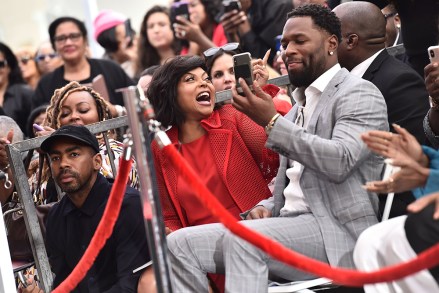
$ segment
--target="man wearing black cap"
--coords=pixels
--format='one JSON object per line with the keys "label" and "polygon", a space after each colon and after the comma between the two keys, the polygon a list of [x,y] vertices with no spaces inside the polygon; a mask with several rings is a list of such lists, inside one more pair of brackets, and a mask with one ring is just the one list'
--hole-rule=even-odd
{"label": "man wearing black cap", "polygon": [[[56,131],[41,144],[41,149],[50,156],[53,175],[55,181],[66,194],[59,203],[54,206],[48,215],[47,224],[46,246],[52,270],[56,275],[53,285],[53,289],[57,286],[68,276],[79,261],[91,241],[106,205],[112,186],[99,172],[101,165],[101,158],[96,137],[85,126],[66,125]],[[115,225],[112,236],[108,240],[96,259],[94,264],[74,292],[135,292],[140,272],[133,275],[133,270],[150,260],[139,195],[137,190],[127,186],[119,217]]]}

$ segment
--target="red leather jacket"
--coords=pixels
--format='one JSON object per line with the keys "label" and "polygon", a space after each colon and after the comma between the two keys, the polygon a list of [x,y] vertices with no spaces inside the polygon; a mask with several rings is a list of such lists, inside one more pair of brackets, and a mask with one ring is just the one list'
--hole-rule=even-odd
{"label": "red leather jacket", "polygon": [[[206,131],[212,150],[218,173],[228,189],[237,206],[242,212],[251,208],[260,201],[271,196],[267,185],[277,173],[279,162],[278,154],[265,148],[266,136],[263,127],[259,126],[244,114],[238,111],[230,105],[225,105],[220,109],[213,112],[211,116],[201,122],[202,126]],[[185,199],[183,194],[177,194],[177,173],[173,165],[154,142],[152,146],[163,213],[166,226],[173,230],[192,225],[187,220],[179,202]],[[173,127],[166,132],[172,143],[178,148],[178,127]],[[201,159],[203,154],[199,154]]]}

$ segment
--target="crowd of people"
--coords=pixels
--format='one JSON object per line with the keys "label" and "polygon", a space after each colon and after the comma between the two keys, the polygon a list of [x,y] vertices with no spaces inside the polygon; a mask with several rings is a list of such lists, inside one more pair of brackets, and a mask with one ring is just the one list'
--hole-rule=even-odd
{"label": "crowd of people", "polygon": [[[133,28],[129,17],[112,10],[101,10],[94,20],[94,38],[105,50],[104,56],[91,56],[87,41],[88,31],[82,20],[69,16],[58,17],[48,26],[48,38],[35,49],[25,47],[14,50],[0,41],[0,168],[13,183],[10,189],[0,183],[0,201],[3,207],[16,193],[12,168],[6,150],[8,144],[32,137],[47,137],[28,163],[28,180],[35,206],[54,202],[45,224],[45,243],[56,287],[72,272],[91,240],[104,211],[114,179],[113,159],[117,170],[123,150],[120,130],[94,136],[85,126],[126,115],[122,94],[116,90],[137,84],[144,91],[172,144],[211,192],[237,221],[299,253],[333,266],[370,271],[409,260],[439,241],[439,186],[437,177],[439,138],[439,63],[430,62],[427,48],[439,44],[439,1],[429,0],[416,4],[411,1],[237,0],[188,0],[150,8],[145,14],[140,28]],[[270,282],[303,281],[316,276],[281,263],[226,229],[198,199],[193,188],[176,169],[156,141],[151,145],[169,255],[173,290],[177,292],[267,292]],[[74,292],[153,292],[157,290],[152,265],[135,270],[151,260],[140,201],[140,182],[136,162],[134,157],[120,214],[113,232],[91,268]],[[396,281],[364,286],[365,292],[439,292],[439,266]],[[251,54],[252,85],[235,75],[234,56],[246,52]],[[17,281],[18,292],[41,293],[36,270],[27,270],[25,282]],[[389,220],[379,223],[387,193],[396,193]],[[271,84],[268,80],[286,74],[291,85],[284,89]],[[232,100],[216,103],[215,92],[231,91]],[[390,178],[382,179],[386,163],[399,168]],[[404,45],[405,52],[394,55],[389,47]],[[186,5],[188,15],[179,14],[182,5]],[[57,188],[65,195],[60,199]]]}

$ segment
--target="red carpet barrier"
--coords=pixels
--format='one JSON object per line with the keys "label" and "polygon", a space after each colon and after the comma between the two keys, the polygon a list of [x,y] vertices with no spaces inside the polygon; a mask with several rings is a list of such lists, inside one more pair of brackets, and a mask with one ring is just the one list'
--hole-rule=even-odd
{"label": "red carpet barrier", "polygon": [[339,284],[349,286],[360,287],[366,284],[393,281],[405,277],[421,270],[431,268],[439,263],[439,243],[420,254],[417,258],[409,262],[387,267],[377,271],[366,273],[350,269],[336,268],[310,258],[290,250],[276,242],[259,233],[253,231],[242,225],[232,216],[200,181],[194,171],[189,167],[173,145],[169,145],[162,148],[174,164],[177,172],[187,180],[196,191],[198,197],[219,221],[223,223],[231,232],[254,245],[276,259],[306,272],[319,276],[328,278]]}
{"label": "red carpet barrier", "polygon": [[[276,242],[259,233],[253,231],[242,225],[232,216],[200,181],[195,173],[184,161],[173,145],[168,145],[162,149],[170,158],[181,175],[195,188],[197,196],[207,207],[230,231],[254,245],[276,259],[306,272],[331,279],[335,283],[348,286],[360,287],[364,284],[393,281],[407,276],[422,270],[430,268],[439,264],[439,243],[425,251],[409,262],[387,267],[377,271],[367,273],[354,270],[333,267],[290,250]],[[53,292],[58,293],[71,292],[84,277],[96,258],[99,252],[112,233],[114,225],[118,217],[132,162],[121,160],[120,168],[113,186],[105,211],[89,246],[80,261],[72,272]]]}
{"label": "red carpet barrier", "polygon": [[96,231],[86,251],[72,272],[53,292],[58,293],[71,292],[79,284],[93,264],[100,251],[105,244],[107,240],[111,235],[115,224],[119,214],[132,165],[132,160],[126,161],[121,158],[118,171],[105,209]]}

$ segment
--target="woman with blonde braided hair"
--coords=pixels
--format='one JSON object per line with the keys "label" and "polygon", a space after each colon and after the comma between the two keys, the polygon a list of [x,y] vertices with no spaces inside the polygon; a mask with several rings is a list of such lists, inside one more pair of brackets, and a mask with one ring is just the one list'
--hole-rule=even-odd
{"label": "woman with blonde braided hair", "polygon": [[[36,132],[36,136],[43,136],[51,133],[62,126],[71,124],[86,125],[104,121],[112,118],[106,102],[100,95],[88,86],[80,85],[77,81],[73,81],[62,88],[55,90],[46,113],[48,115],[43,123],[44,130]],[[35,166],[31,166],[32,171],[30,180],[31,188],[35,198],[39,198],[41,202],[48,202],[56,200],[56,194],[52,188],[47,188],[47,184],[49,178],[44,171],[40,188],[37,188],[38,182],[38,177]],[[107,178],[111,180],[114,178],[109,157],[107,151],[102,135],[97,135],[100,145],[100,152],[103,159],[103,163],[100,172]],[[109,139],[110,147],[112,151],[116,168],[118,168],[119,157],[123,154],[123,144],[115,139],[116,135],[112,132]],[[139,187],[138,179],[135,162],[134,162],[129,179],[129,185],[135,188]],[[31,165],[38,165],[37,162]]]}

